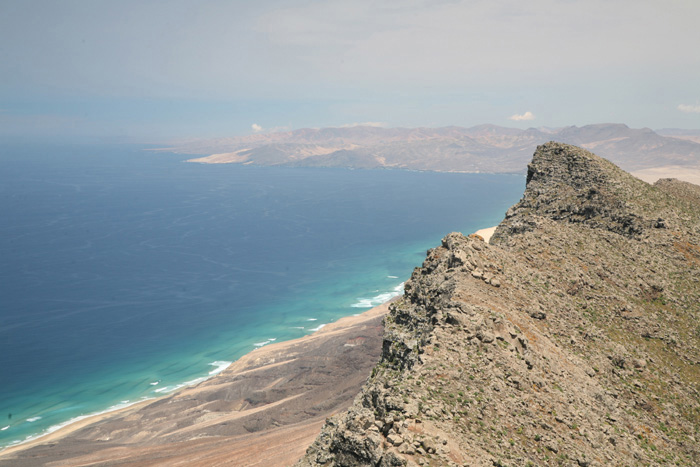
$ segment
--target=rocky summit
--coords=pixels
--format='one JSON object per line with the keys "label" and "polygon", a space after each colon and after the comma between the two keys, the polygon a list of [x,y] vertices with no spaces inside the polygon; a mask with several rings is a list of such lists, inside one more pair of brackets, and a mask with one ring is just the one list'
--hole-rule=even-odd
{"label": "rocky summit", "polygon": [[406,283],[404,296],[392,305],[387,315],[381,360],[348,411],[330,418],[298,466],[499,466],[558,465],[577,466],[700,465],[700,186],[667,179],[650,186],[590,152],[573,146],[551,142],[538,147],[527,171],[527,186],[522,200],[510,209],[488,244],[476,235],[448,234],[439,246],[428,251],[426,259]]}

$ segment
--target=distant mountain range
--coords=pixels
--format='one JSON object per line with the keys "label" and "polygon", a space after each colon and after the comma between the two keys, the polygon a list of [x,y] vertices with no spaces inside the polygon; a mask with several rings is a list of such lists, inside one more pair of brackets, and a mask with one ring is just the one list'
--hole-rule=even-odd
{"label": "distant mountain range", "polygon": [[269,133],[230,138],[191,141],[168,149],[179,153],[208,155],[189,161],[204,163],[241,163],[267,166],[332,167],[375,169],[379,168],[455,172],[523,173],[532,154],[538,145],[553,140],[582,147],[610,160],[629,172],[665,166],[700,168],[700,130],[667,129],[656,131],[646,128],[634,129],[622,124],[597,124],[578,127],[517,129],[486,124],[467,128],[453,126],[440,128],[384,128],[365,126],[342,128],[301,129],[287,132]]}

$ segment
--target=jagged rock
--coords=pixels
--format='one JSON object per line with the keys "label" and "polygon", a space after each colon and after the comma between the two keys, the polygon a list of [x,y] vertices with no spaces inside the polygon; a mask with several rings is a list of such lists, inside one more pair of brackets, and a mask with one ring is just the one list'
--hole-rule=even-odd
{"label": "jagged rock", "polygon": [[541,310],[531,310],[530,309],[529,314],[532,318],[541,320],[546,319],[546,313]]}
{"label": "jagged rock", "polygon": [[646,360],[639,358],[635,359],[634,359],[632,363],[634,367],[635,368],[640,369],[646,367],[647,363],[646,364]]}
{"label": "jagged rock", "polygon": [[411,443],[405,442],[404,443],[400,445],[398,449],[399,453],[410,455],[412,455],[416,452],[414,448]]}
{"label": "jagged rock", "polygon": [[395,446],[399,446],[403,444],[404,443],[404,439],[399,435],[394,433],[387,435],[387,441],[390,443]]}
{"label": "jagged rock", "polygon": [[484,343],[492,343],[495,339],[495,337],[493,333],[486,331],[481,331],[481,330],[477,332],[477,338],[483,342]]}
{"label": "jagged rock", "polygon": [[421,445],[425,452],[430,453],[435,453],[437,450],[436,445],[434,440],[429,438],[428,438],[421,440]]}
{"label": "jagged rock", "polygon": [[[671,180],[648,185],[583,149],[557,143],[539,146],[529,167],[524,197],[508,211],[488,245],[478,237],[449,233],[406,282],[404,296],[392,306],[386,321],[382,359],[350,411],[330,420],[299,465],[353,466],[424,465],[633,465],[700,465],[700,447],[696,441],[700,433],[700,325],[700,187]],[[355,419],[377,419],[387,437],[362,431]],[[422,417],[422,422],[402,423],[404,417]]]}

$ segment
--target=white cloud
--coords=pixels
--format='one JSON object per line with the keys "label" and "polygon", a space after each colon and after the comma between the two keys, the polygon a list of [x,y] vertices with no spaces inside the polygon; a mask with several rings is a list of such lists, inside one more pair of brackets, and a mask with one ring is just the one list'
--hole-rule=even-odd
{"label": "white cloud", "polygon": [[528,111],[523,114],[520,115],[516,114],[509,117],[508,118],[508,119],[516,121],[525,121],[534,120],[535,116],[532,112]]}
{"label": "white cloud", "polygon": [[359,123],[357,122],[353,122],[355,123],[344,124],[339,126],[339,128],[349,128],[361,126],[378,127],[385,127],[388,125],[384,122],[363,122]]}
{"label": "white cloud", "polygon": [[700,104],[693,105],[679,104],[677,107],[677,109],[683,112],[688,113],[700,113]]}
{"label": "white cloud", "polygon": [[256,123],[253,123],[251,126],[252,130],[256,133],[263,131],[263,127]]}

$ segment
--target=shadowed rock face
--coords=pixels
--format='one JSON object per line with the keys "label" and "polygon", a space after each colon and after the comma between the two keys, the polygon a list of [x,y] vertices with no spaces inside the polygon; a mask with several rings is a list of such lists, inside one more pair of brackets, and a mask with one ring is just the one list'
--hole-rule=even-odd
{"label": "shadowed rock face", "polygon": [[382,359],[348,413],[330,419],[298,465],[354,466],[551,465],[700,465],[700,187],[669,179],[650,186],[582,148],[556,143],[539,146],[528,168],[528,182],[522,200],[510,209],[488,245],[477,236],[447,235],[406,283],[405,295],[393,305],[385,323]]}

